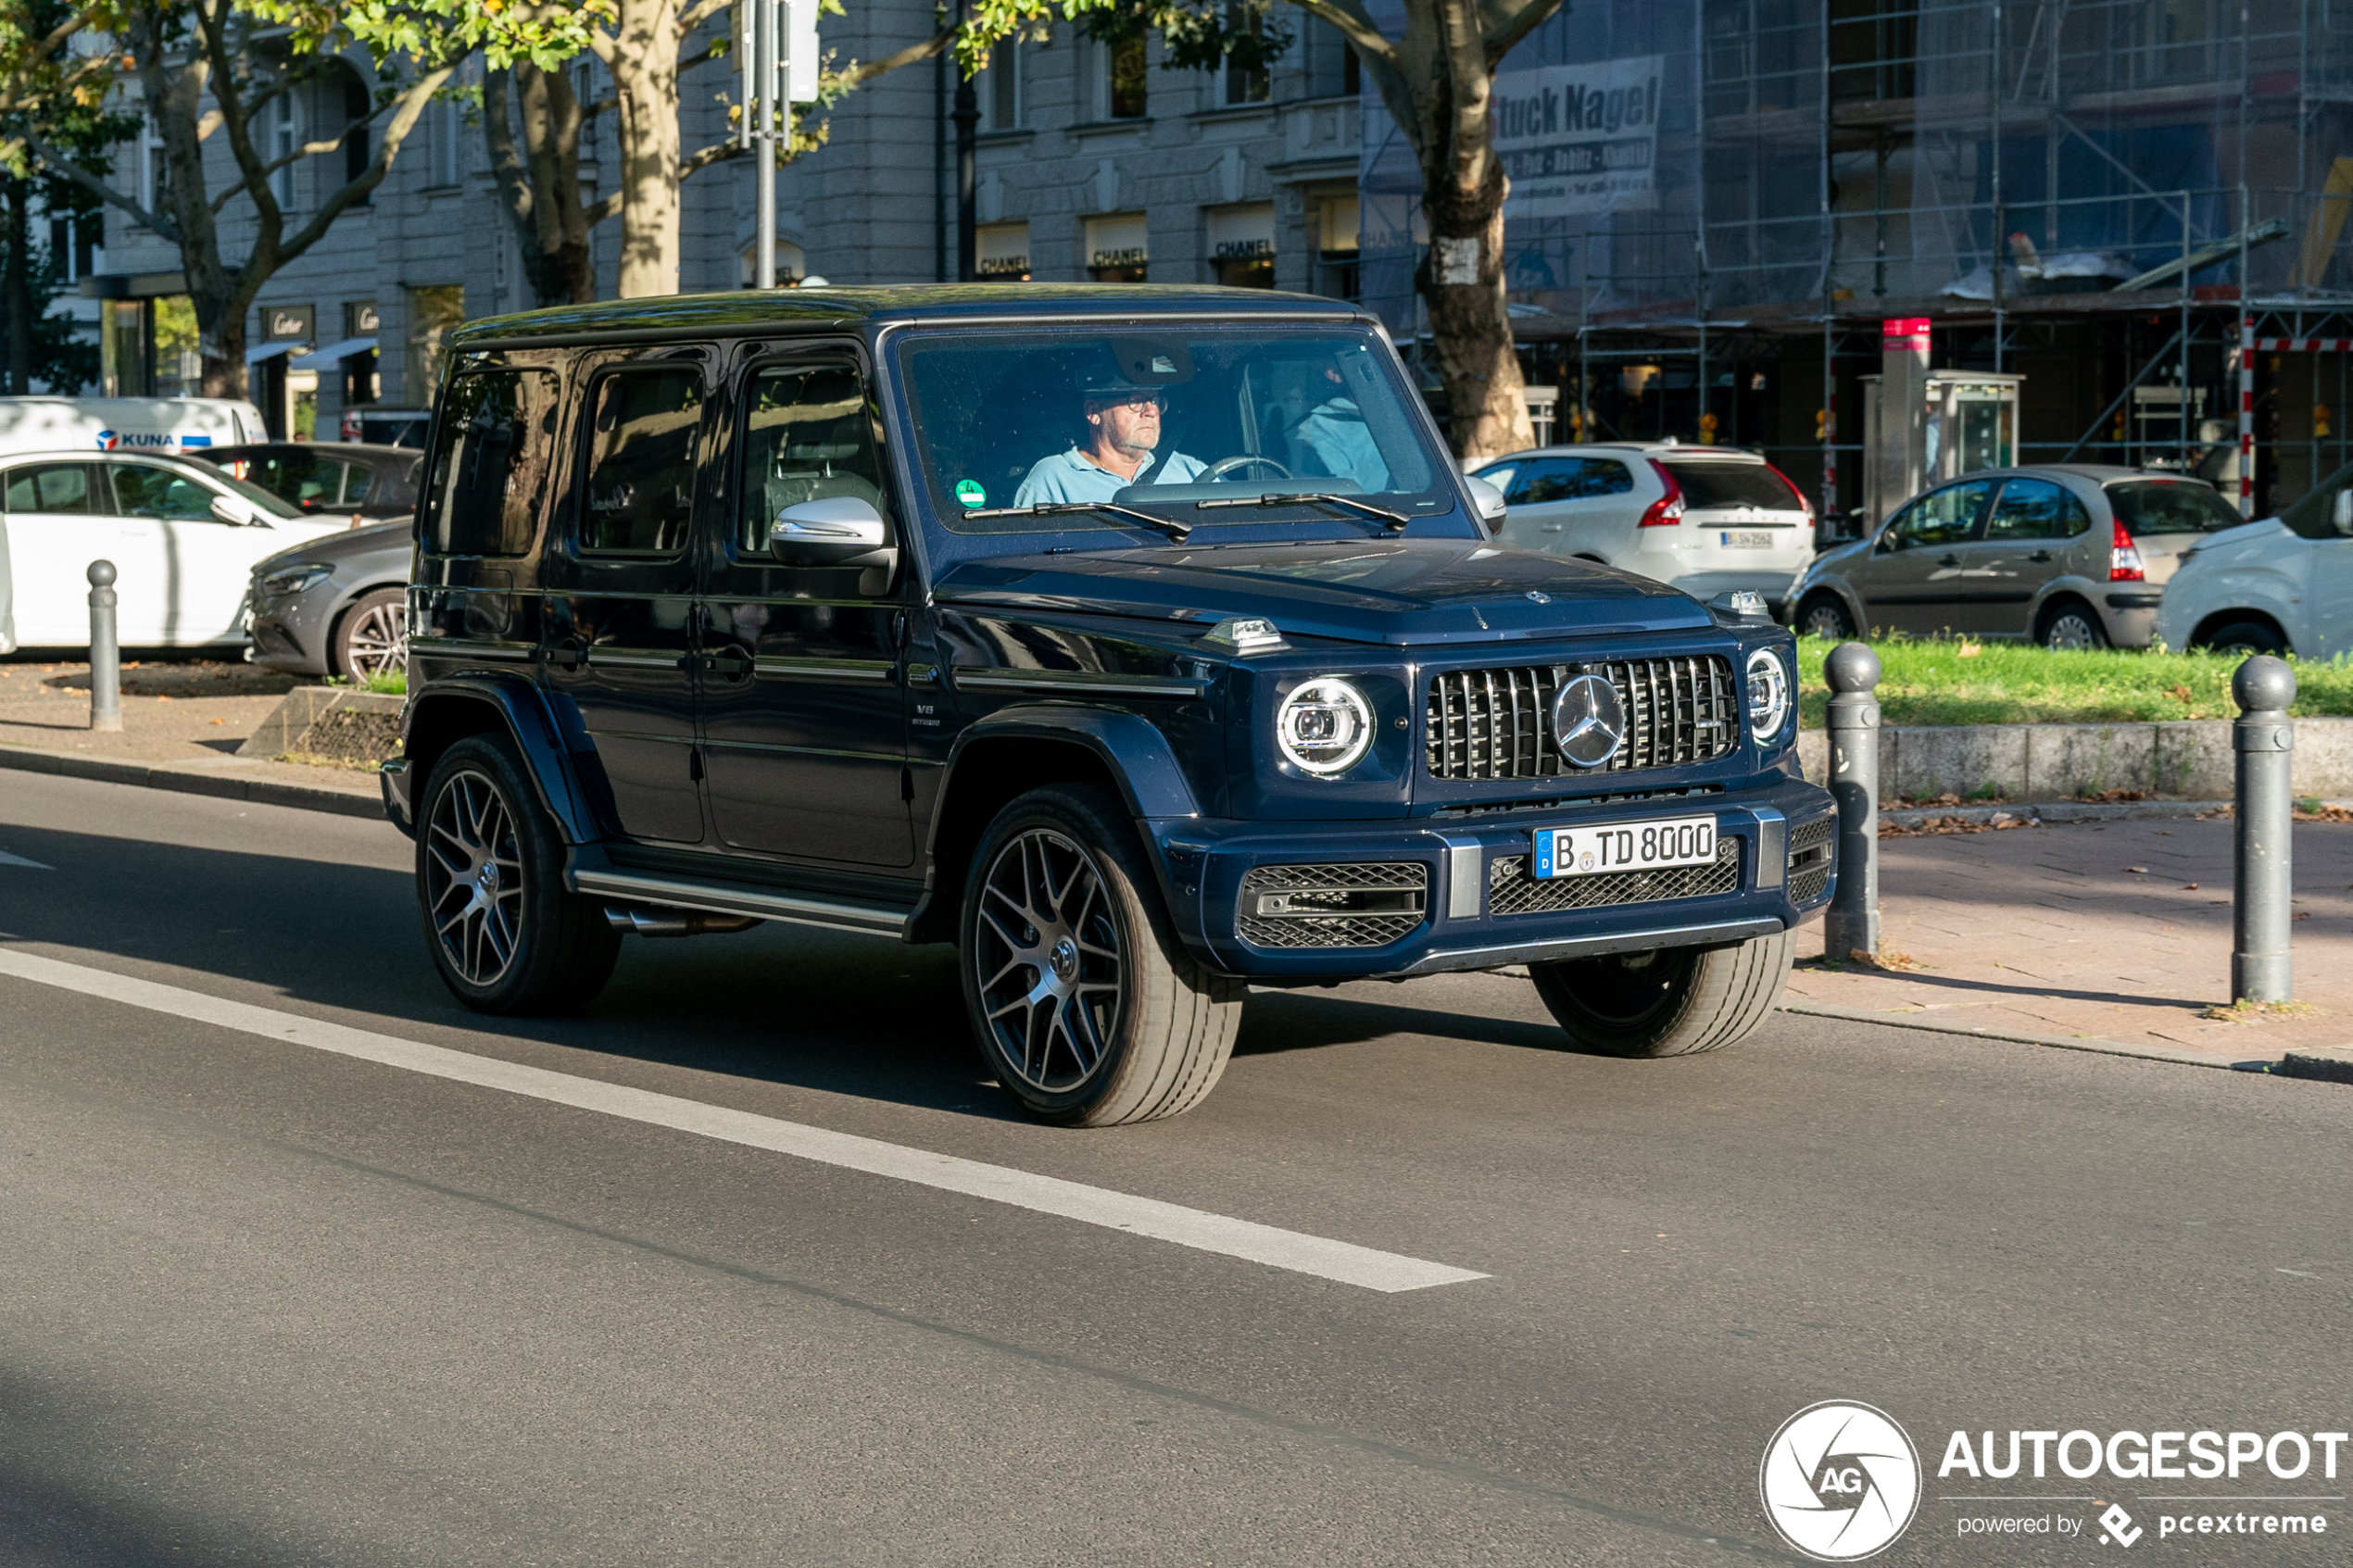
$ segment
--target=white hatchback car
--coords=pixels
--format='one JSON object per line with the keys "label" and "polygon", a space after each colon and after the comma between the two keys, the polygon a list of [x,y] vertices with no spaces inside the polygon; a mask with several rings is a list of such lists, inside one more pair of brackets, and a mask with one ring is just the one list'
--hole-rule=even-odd
{"label": "white hatchback car", "polygon": [[288,546],[346,529],[346,517],[306,515],[267,491],[200,460],[162,455],[51,450],[0,456],[0,560],[5,559],[7,594],[0,601],[0,653],[20,646],[87,646],[89,636],[87,567],[101,558],[117,567],[118,639],[126,646],[181,646],[242,643],[244,601],[254,563]]}
{"label": "white hatchback car", "polygon": [[2295,655],[2304,660],[2329,660],[2353,652],[2353,466],[2334,474],[2277,516],[2210,534],[2185,553],[2164,589],[2156,633],[2168,646]]}
{"label": "white hatchback car", "polygon": [[1501,458],[1477,470],[1475,475],[1503,491],[1508,509],[1498,537],[1516,548],[1601,561],[1663,582],[1705,600],[1730,590],[1755,590],[1777,612],[1794,578],[1814,556],[1813,509],[1793,483],[1761,457],[1737,449],[1659,442],[1547,446]]}

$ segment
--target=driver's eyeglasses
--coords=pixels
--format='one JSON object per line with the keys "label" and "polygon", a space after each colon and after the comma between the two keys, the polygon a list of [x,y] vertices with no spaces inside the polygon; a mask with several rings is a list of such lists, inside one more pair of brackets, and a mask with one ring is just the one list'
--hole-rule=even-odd
{"label": "driver's eyeglasses", "polygon": [[1139,392],[1126,395],[1114,395],[1105,396],[1101,400],[1108,406],[1116,407],[1137,408],[1149,407],[1164,411],[1167,405],[1166,395],[1159,392]]}

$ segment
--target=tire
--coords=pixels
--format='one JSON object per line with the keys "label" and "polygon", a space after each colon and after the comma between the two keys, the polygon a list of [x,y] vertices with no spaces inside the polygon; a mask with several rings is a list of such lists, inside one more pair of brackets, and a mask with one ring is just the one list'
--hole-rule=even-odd
{"label": "tire", "polygon": [[2052,651],[2096,651],[2109,646],[2106,630],[2096,611],[2079,602],[2066,602],[2046,613],[2035,640]]}
{"label": "tire", "polygon": [[1800,634],[1837,641],[1851,639],[1856,635],[1856,629],[1844,606],[1831,594],[1814,595],[1803,603],[1795,619],[1795,629]]}
{"label": "tire", "polygon": [[992,822],[970,864],[959,923],[959,966],[976,1047],[1000,1085],[1029,1114],[1052,1123],[1093,1127],[1135,1123],[1179,1114],[1199,1103],[1216,1084],[1230,1056],[1247,986],[1198,964],[1176,939],[1131,822],[1113,797],[1089,785],[1054,785],[1016,797]]}
{"label": "tire", "polygon": [[2208,650],[2226,653],[2264,654],[2284,657],[2291,651],[2286,641],[2271,625],[2258,621],[2246,620],[2231,622],[2221,627],[2196,645]]}
{"label": "tire", "polygon": [[609,925],[598,902],[567,893],[562,884],[563,852],[552,822],[540,806],[512,743],[503,735],[474,735],[452,745],[432,770],[418,815],[416,880],[427,947],[448,988],[469,1008],[487,1013],[517,1015],[567,1011],[592,999],[607,983],[619,954],[621,934]]}
{"label": "tire", "polygon": [[362,596],[352,603],[338,621],[332,638],[329,661],[332,672],[345,679],[362,682],[370,676],[405,669],[406,650],[405,619],[406,593],[401,589],[378,589]]}
{"label": "tire", "polygon": [[1732,1045],[1751,1034],[1771,1010],[1791,969],[1792,935],[1787,931],[1729,947],[1672,948],[1529,965],[1538,994],[1567,1034],[1570,1049],[1629,1058],[1659,1058],[1692,1054]]}

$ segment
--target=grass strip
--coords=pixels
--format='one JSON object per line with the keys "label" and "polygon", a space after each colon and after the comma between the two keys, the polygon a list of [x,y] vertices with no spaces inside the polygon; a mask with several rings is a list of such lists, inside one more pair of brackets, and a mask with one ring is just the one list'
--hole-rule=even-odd
{"label": "grass strip", "polygon": [[[1877,693],[1884,724],[1918,726],[2153,721],[2236,717],[2229,687],[2240,655],[2120,650],[2056,652],[2030,644],[1900,637],[1870,643],[1884,670]],[[2295,716],[2353,717],[2353,661],[2341,659],[2324,663],[2293,662],[2298,685]],[[1822,664],[1835,642],[1803,637],[1798,643],[1802,719],[1809,729],[1822,725],[1829,695]]]}

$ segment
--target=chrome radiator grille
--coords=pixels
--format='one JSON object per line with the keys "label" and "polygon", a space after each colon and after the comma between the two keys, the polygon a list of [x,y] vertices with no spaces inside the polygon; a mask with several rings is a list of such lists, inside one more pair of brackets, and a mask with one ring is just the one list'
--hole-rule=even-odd
{"label": "chrome radiator grille", "polygon": [[[1716,655],[1452,671],[1432,677],[1427,699],[1427,769],[1441,780],[1528,780],[1586,772],[1604,774],[1712,761],[1731,752],[1740,734],[1739,693],[1729,660]],[[1628,721],[1624,742],[1610,761],[1589,771],[1564,761],[1552,733],[1551,706],[1563,683],[1579,673],[1602,675],[1617,686]]]}

